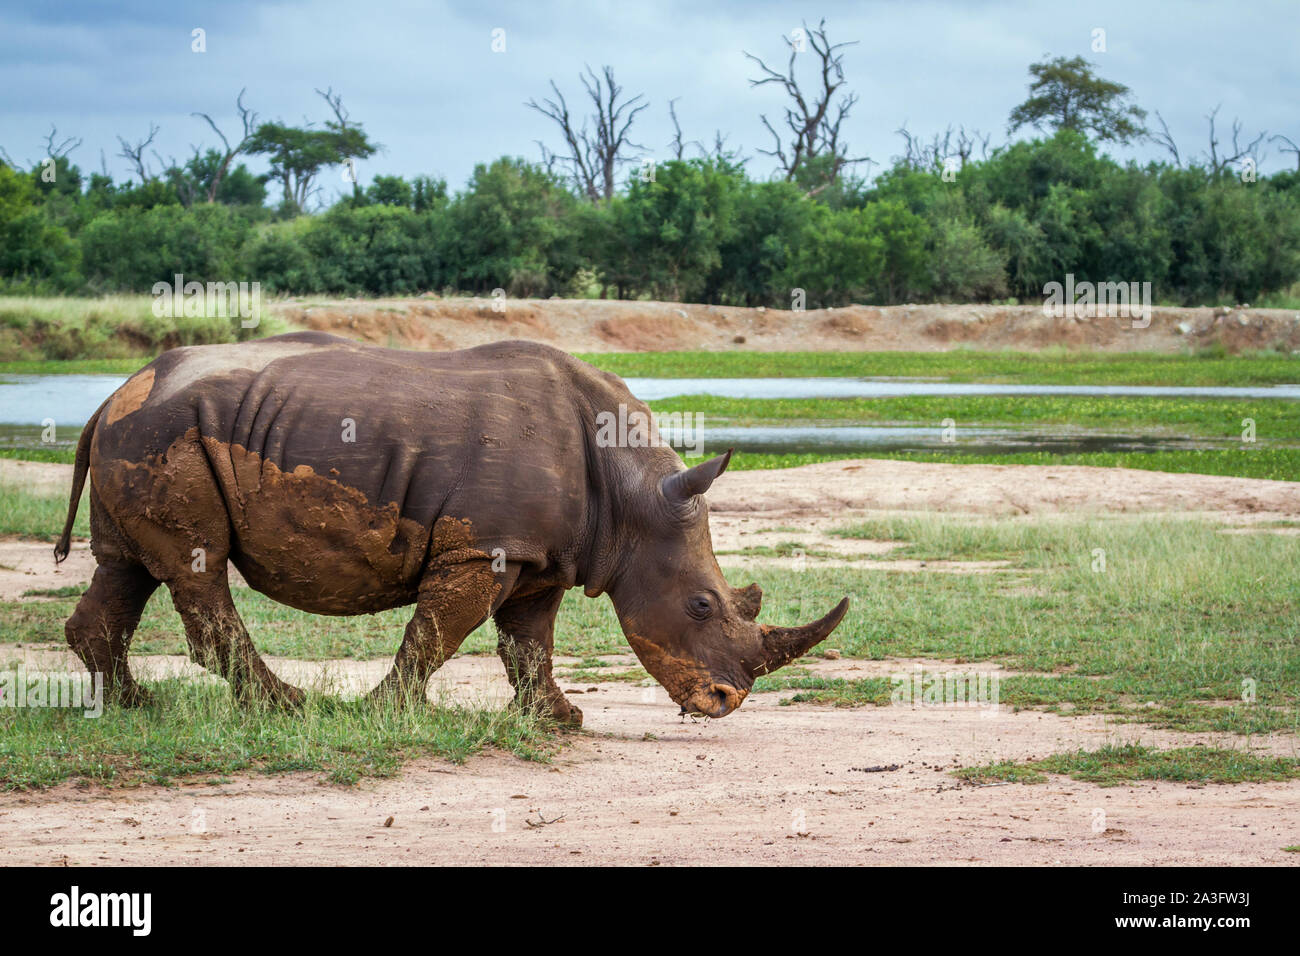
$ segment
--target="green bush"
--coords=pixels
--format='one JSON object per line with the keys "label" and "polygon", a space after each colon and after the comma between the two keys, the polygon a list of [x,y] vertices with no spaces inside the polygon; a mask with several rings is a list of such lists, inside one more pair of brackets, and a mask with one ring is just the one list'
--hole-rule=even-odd
{"label": "green bush", "polygon": [[92,286],[105,291],[149,291],[156,282],[172,282],[176,273],[184,276],[186,281],[239,281],[246,277],[242,254],[253,232],[249,221],[237,211],[223,205],[203,205],[187,210],[180,206],[162,205],[143,210],[131,208],[103,213],[88,224],[80,237],[85,273]]}

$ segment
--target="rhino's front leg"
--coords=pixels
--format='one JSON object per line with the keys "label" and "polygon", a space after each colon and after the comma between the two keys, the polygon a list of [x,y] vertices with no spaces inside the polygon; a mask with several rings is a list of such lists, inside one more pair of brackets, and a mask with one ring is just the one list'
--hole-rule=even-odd
{"label": "rhino's front leg", "polygon": [[499,633],[498,651],[517,694],[512,705],[531,708],[560,722],[580,726],[583,718],[582,711],[568,700],[555,683],[552,674],[552,656],[555,618],[565,590],[561,586],[506,600],[494,617]]}
{"label": "rhino's front leg", "polygon": [[421,581],[415,613],[410,621],[390,672],[370,694],[371,698],[416,694],[423,698],[429,677],[454,654],[466,637],[490,616],[512,584],[517,568],[506,574],[494,573],[489,559],[474,559],[453,565],[430,569]]}

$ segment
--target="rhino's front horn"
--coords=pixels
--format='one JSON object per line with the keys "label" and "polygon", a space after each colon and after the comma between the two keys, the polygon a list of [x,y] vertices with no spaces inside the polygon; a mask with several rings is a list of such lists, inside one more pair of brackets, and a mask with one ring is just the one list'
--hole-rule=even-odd
{"label": "rhino's front horn", "polygon": [[834,609],[821,619],[803,626],[790,628],[767,626],[762,627],[765,660],[755,671],[755,676],[772,672],[804,654],[827,637],[839,624],[848,610],[849,600],[846,596]]}

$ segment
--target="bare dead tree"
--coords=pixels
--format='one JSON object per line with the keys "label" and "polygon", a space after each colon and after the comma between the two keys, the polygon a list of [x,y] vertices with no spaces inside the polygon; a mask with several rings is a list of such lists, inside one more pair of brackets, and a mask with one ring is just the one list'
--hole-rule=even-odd
{"label": "bare dead tree", "polygon": [[1296,156],[1297,164],[1297,171],[1300,172],[1300,146],[1288,137],[1281,134],[1277,134],[1269,138],[1271,142],[1279,142],[1284,144],[1279,151],[1285,153],[1291,153]]}
{"label": "bare dead tree", "polygon": [[134,165],[142,185],[147,182],[150,177],[144,157],[145,151],[151,144],[161,128],[150,122],[149,133],[145,138],[134,143],[129,142],[119,135],[118,139],[121,146],[121,150],[118,155],[128,160]]}
{"label": "bare dead tree", "polygon": [[45,140],[45,156],[55,160],[66,157],[69,153],[80,146],[83,141],[79,138],[69,137],[61,143],[56,144],[57,134],[57,128],[52,124],[51,129]]}
{"label": "bare dead tree", "polygon": [[542,167],[550,174],[554,174],[556,166],[560,159],[556,154],[552,151],[540,140],[535,140],[542,154]]}
{"label": "bare dead tree", "polygon": [[[684,141],[675,108],[675,104],[680,97],[670,100],[668,104],[670,116],[674,127],[674,137],[669,146],[673,156],[677,160],[683,160],[686,146],[694,146],[702,158],[710,155],[708,150],[703,143],[697,140]],[[723,155],[722,145],[725,140],[718,130],[715,134],[716,148],[715,153],[720,159]]]}
{"label": "bare dead tree", "polygon": [[1181,167],[1182,162],[1179,150],[1166,122],[1157,110],[1155,116],[1160,126],[1160,132],[1149,132],[1148,137],[1154,143],[1165,148],[1170,154],[1176,167]]}
{"label": "bare dead tree", "polygon": [[935,133],[928,143],[911,133],[905,124],[894,132],[904,140],[904,154],[894,158],[917,170],[942,170],[950,160],[957,160],[962,168],[973,159],[976,148],[980,149],[981,159],[987,159],[991,134],[983,133],[977,129],[966,131],[964,125],[955,129],[950,125],[941,133]]}
{"label": "bare dead tree", "polygon": [[1247,157],[1258,163],[1258,147],[1267,135],[1266,131],[1261,133],[1253,140],[1243,146],[1239,142],[1243,123],[1235,117],[1232,124],[1231,141],[1231,153],[1219,154],[1219,142],[1216,130],[1216,120],[1221,104],[1205,116],[1209,124],[1208,134],[1207,165],[1210,171],[1217,174],[1229,166]]}
{"label": "bare dead tree", "polygon": [[962,168],[972,159],[975,148],[979,147],[982,159],[987,159],[991,134],[983,133],[978,129],[974,129],[968,133],[964,126],[959,126],[956,141],[953,148]]}
{"label": "bare dead tree", "polygon": [[715,129],[714,141],[711,151],[705,154],[717,160],[740,165],[744,165],[747,161],[738,149],[728,149],[726,143],[728,136]]}
{"label": "bare dead tree", "polygon": [[609,200],[614,196],[617,170],[633,159],[626,154],[630,150],[645,150],[643,146],[632,141],[629,134],[636,116],[649,105],[641,94],[628,98],[623,97],[624,89],[615,82],[613,67],[606,65],[599,76],[588,66],[580,79],[595,112],[576,124],[563,95],[553,79],[550,83],[555,99],[546,99],[539,105],[535,99],[524,104],[552,120],[559,127],[568,151],[567,157],[554,154],[554,160],[566,166],[576,187],[592,201]]}
{"label": "bare dead tree", "polygon": [[1,145],[0,147],[0,162],[13,169],[17,169],[18,165]]}
{"label": "bare dead tree", "polygon": [[240,90],[236,103],[242,126],[242,136],[233,146],[222,131],[208,114],[199,111],[191,114],[204,120],[221,141],[224,147],[221,160],[211,182],[208,186],[206,202],[215,203],[218,189],[232,162],[246,147],[256,130],[258,115],[243,104],[242,100],[247,88]]}
{"label": "bare dead tree", "polygon": [[840,140],[842,124],[858,100],[856,93],[840,92],[845,82],[841,50],[857,41],[832,44],[827,37],[824,18],[816,29],[810,31],[804,23],[805,38],[819,61],[817,91],[811,95],[805,93],[796,74],[796,63],[801,49],[792,37],[783,38],[790,51],[785,72],[771,68],[760,58],[745,51],[744,55],[758,65],[762,75],[749,81],[752,88],[773,84],[783,89],[790,101],[784,116],[788,139],[776,130],[765,114],[760,119],[774,140],[774,149],[758,151],[778,159],[788,181],[792,180],[802,164],[822,156],[832,157],[827,177],[833,183],[845,166],[866,161],[866,157],[848,158],[846,145]]}
{"label": "bare dead tree", "polygon": [[345,131],[349,129],[350,114],[343,106],[341,94],[334,93],[331,86],[325,92],[316,88],[315,92],[323,98],[334,114],[338,130]]}

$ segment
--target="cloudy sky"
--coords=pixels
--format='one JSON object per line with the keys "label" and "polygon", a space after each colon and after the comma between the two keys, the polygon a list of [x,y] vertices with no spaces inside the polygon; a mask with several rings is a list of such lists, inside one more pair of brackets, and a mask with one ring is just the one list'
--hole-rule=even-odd
{"label": "cloudy sky", "polygon": [[[1283,133],[1300,143],[1300,59],[1295,50],[1300,7],[1295,1],[1236,3],[1189,0],[1096,0],[1086,3],[985,0],[874,0],[810,4],[759,0],[608,2],[399,2],[352,0],[34,2],[0,7],[0,145],[19,162],[38,160],[50,125],[85,142],[71,156],[83,169],[99,169],[101,149],[115,178],[127,176],[116,136],[139,139],[153,122],[161,127],[155,149],[164,158],[189,156],[191,144],[214,145],[216,139],[192,111],[210,112],[229,133],[235,129],[234,97],[245,86],[248,101],[264,119],[323,122],[327,108],[312,90],[331,86],[384,151],[360,166],[363,182],[376,173],[440,176],[459,189],[477,163],[505,154],[539,158],[538,138],[560,146],[549,121],[523,107],[526,99],[545,95],[553,77],[575,106],[583,64],[611,64],[628,92],[644,92],[651,105],[638,119],[634,137],[661,158],[672,135],[666,102],[674,97],[687,139],[710,140],[718,129],[749,157],[751,173],[767,175],[774,163],[755,151],[770,144],[758,115],[780,116],[780,91],[749,88],[755,70],[742,51],[783,63],[783,37],[805,20],[825,18],[832,40],[857,40],[843,58],[850,87],[861,97],[844,131],[853,151],[885,165],[900,149],[899,125],[927,135],[952,123],[992,132],[994,145],[1006,140],[1006,115],[1026,94],[1027,64],[1048,55],[1084,55],[1102,76],[1129,85],[1139,105],[1163,115],[1185,155],[1205,148],[1205,113],[1220,103],[1220,130],[1240,116],[1245,133]],[[1275,145],[1266,150],[1265,171],[1294,164]],[[1160,150],[1148,144],[1116,152],[1121,158],[1155,158]],[[206,31],[206,53],[192,52],[192,30]],[[493,30],[504,30],[505,52],[493,52]],[[1105,30],[1105,52],[1092,51],[1096,29]]]}

